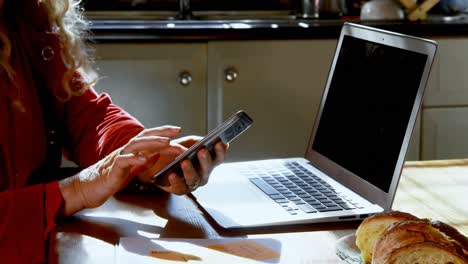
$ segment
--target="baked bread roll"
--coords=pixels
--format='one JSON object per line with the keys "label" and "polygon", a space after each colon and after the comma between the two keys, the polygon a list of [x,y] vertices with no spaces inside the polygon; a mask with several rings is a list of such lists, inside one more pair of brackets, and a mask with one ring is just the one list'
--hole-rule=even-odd
{"label": "baked bread roll", "polygon": [[451,226],[439,221],[432,221],[431,223],[433,227],[437,228],[440,231],[445,234],[452,243],[454,246],[456,250],[459,255],[464,256],[465,259],[468,259],[468,238],[463,235],[456,230],[456,229]]}
{"label": "baked bread roll", "polygon": [[394,250],[391,254],[387,256],[384,263],[405,264],[416,264],[414,263],[423,264],[463,264],[467,263],[465,259],[458,255],[454,254],[452,250],[449,248],[436,243],[428,242],[423,242]]}
{"label": "baked bread roll", "polygon": [[360,249],[363,261],[366,263],[371,263],[373,253],[376,242],[380,236],[385,230],[389,226],[397,222],[412,220],[418,220],[419,218],[411,214],[397,211],[392,211],[373,215],[364,219],[358,228],[356,232],[356,246]]}
{"label": "baked bread roll", "polygon": [[431,264],[468,264],[465,256],[458,253],[453,240],[431,224],[430,220],[420,220],[418,221],[406,221],[395,223],[388,227],[381,235],[375,244],[372,261],[373,264],[404,264],[408,263]]}

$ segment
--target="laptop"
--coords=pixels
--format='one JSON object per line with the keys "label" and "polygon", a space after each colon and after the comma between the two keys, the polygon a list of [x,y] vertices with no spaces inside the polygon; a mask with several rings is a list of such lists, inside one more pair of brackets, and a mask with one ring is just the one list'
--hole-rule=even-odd
{"label": "laptop", "polygon": [[391,209],[411,135],[420,106],[437,45],[432,41],[351,23],[345,23],[342,28],[320,106],[306,151],[305,157],[248,161],[221,164],[211,173],[209,184],[192,193],[198,204],[223,228],[235,228],[345,221],[361,219],[373,214]]}

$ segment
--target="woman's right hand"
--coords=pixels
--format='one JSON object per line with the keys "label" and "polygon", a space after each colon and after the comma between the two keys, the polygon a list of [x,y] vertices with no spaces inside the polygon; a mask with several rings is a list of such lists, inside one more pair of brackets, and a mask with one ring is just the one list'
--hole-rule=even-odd
{"label": "woman's right hand", "polygon": [[138,135],[132,139],[124,146],[116,150],[98,162],[75,175],[59,182],[60,187],[64,201],[63,212],[63,216],[69,216],[85,208],[93,208],[101,205],[111,196],[126,186],[133,176],[130,169],[140,166],[152,166],[152,164],[147,164],[149,156],[162,151],[166,153],[173,151],[178,153],[180,150],[170,145],[170,139],[179,135],[180,131],[178,127],[165,126],[157,128],[144,130]]}

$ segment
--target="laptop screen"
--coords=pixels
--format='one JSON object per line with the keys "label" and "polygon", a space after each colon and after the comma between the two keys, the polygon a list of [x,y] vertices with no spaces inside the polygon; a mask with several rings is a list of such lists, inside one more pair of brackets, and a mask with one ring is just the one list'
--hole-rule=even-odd
{"label": "laptop screen", "polygon": [[372,42],[345,35],[342,44],[316,133],[312,149],[385,192],[389,191],[392,178],[399,155],[427,59],[427,55],[411,51]]}

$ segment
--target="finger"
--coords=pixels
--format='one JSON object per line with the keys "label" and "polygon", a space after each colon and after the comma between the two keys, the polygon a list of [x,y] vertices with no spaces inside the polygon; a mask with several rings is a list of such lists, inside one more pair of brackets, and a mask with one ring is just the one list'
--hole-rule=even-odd
{"label": "finger", "polygon": [[117,181],[116,189],[120,189],[121,187],[125,186],[125,183],[128,183],[134,175],[131,174],[130,171],[132,167],[136,167],[143,166],[147,161],[146,156],[139,156],[131,154],[127,154],[123,155],[119,155],[115,160],[112,169],[116,177],[112,178]]}
{"label": "finger", "polygon": [[211,155],[207,149],[201,149],[197,154],[199,161],[200,165],[200,169],[199,172],[201,176],[200,186],[204,185],[208,182],[208,178],[210,173],[214,166],[213,161],[211,157]]}
{"label": "finger", "polygon": [[153,136],[157,136],[173,138],[179,136],[182,130],[181,127],[176,126],[172,126],[166,125],[167,126],[162,126],[143,130],[139,135],[139,137]]}
{"label": "finger", "polygon": [[138,166],[143,165],[147,162],[147,158],[144,156],[137,155],[131,154],[123,154],[125,155],[121,155],[117,156],[114,162],[114,166],[119,169],[121,170],[125,170],[129,169],[133,166]]}
{"label": "finger", "polygon": [[148,170],[148,167],[150,167],[154,165],[159,159],[161,155],[159,154],[161,153],[157,153],[149,157],[147,157],[147,161],[144,165],[133,167],[132,166],[130,174],[133,177]]}
{"label": "finger", "polygon": [[180,145],[176,144],[170,143],[169,147],[167,147],[163,149],[160,150],[160,153],[163,155],[170,155],[177,156],[181,154],[188,149]]}
{"label": "finger", "polygon": [[226,153],[228,145],[221,142],[218,142],[214,147],[215,156],[213,162],[214,162],[214,166],[216,166],[220,164],[224,161],[226,157]]}
{"label": "finger", "polygon": [[187,193],[189,191],[187,186],[183,178],[174,173],[171,173],[168,177],[169,182],[170,186],[157,186],[161,189],[167,192],[172,193],[178,195],[183,195]]}
{"label": "finger", "polygon": [[199,136],[195,136],[191,135],[193,136],[189,136],[183,137],[175,140],[173,141],[187,148],[191,147],[192,145],[196,143],[202,139],[203,138]]}
{"label": "finger", "polygon": [[147,136],[149,137],[138,137],[131,139],[129,143],[122,149],[121,154],[136,153],[144,151],[147,151],[154,152],[163,148],[169,146],[170,140],[169,142],[169,138],[165,137],[151,136]]}
{"label": "finger", "polygon": [[[201,185],[202,181],[202,178],[195,168],[190,160],[185,160],[181,163],[181,167],[184,174],[185,182],[187,186],[195,186],[195,188]],[[189,190],[192,191],[194,190]]]}

